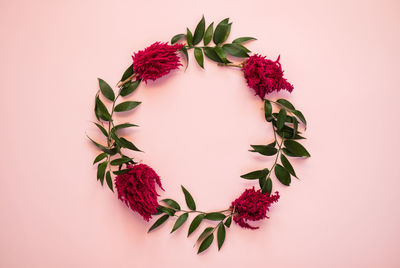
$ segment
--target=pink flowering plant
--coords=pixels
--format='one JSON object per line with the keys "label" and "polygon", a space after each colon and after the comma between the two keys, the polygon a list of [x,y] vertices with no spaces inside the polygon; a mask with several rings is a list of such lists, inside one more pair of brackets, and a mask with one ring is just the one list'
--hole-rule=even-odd
{"label": "pink flowering plant", "polygon": [[[226,228],[230,228],[232,221],[242,228],[254,230],[260,228],[249,223],[269,218],[268,213],[272,205],[281,198],[278,192],[273,193],[273,179],[288,187],[293,177],[298,178],[289,158],[310,158],[309,152],[300,142],[304,137],[301,129],[305,130],[307,122],[302,112],[295,108],[291,102],[282,98],[276,100],[266,99],[268,94],[282,90],[292,92],[295,87],[285,78],[279,56],[275,61],[251,52],[244,44],[256,38],[250,37],[241,37],[227,43],[232,23],[226,18],[214,27],[213,21],[207,27],[203,16],[193,33],[187,27],[185,33],[175,35],[171,40],[171,44],[156,42],[132,55],[132,63],[126,70],[117,84],[117,91],[113,90],[109,84],[98,78],[99,88],[95,98],[94,112],[97,120],[94,124],[106,138],[102,143],[89,138],[96,147],[101,151],[96,157],[93,164],[97,164],[97,180],[103,185],[104,181],[113,192],[116,187],[118,197],[128,208],[142,216],[145,221],[150,221],[153,216],[160,215],[150,228],[149,232],[159,227],[169,220],[174,221],[171,233],[182,227],[188,220],[190,215],[195,215],[191,221],[187,235],[191,235],[204,223],[208,223],[197,239],[199,253],[207,250],[216,238],[219,250],[225,242]],[[191,49],[198,64],[204,70],[204,59],[206,58],[222,67],[237,67],[247,84],[263,102],[265,121],[272,126],[273,137],[269,143],[250,145],[250,152],[273,158],[272,163],[269,167],[263,167],[240,176],[244,179],[257,182],[258,190],[254,187],[247,189],[224,210],[206,211],[198,210],[193,197],[185,187],[181,186],[185,199],[187,209],[183,209],[178,202],[170,198],[158,200],[159,194],[157,190],[163,190],[160,177],[153,168],[134,159],[131,153],[143,153],[134,143],[121,135],[121,130],[138,126],[127,122],[116,124],[115,114],[126,113],[134,109],[142,103],[137,101],[118,100],[131,95],[139,86],[142,81],[146,83],[159,79],[182,66],[181,55],[188,61]]]}

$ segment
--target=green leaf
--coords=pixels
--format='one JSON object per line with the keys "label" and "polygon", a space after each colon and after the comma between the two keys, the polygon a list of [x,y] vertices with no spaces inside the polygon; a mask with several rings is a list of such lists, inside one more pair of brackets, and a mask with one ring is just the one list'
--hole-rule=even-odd
{"label": "green leaf", "polygon": [[120,92],[120,95],[124,97],[130,94],[134,91],[136,90],[139,85],[141,81],[140,79],[132,82],[126,83],[122,88]]}
{"label": "green leaf", "polygon": [[115,96],[113,91],[111,87],[103,80],[99,78],[98,77],[99,85],[100,89],[102,93],[105,97],[111,101],[114,101]]}
{"label": "green leaf", "polygon": [[121,175],[126,173],[131,170],[129,169],[121,169],[123,170],[113,171],[113,174],[117,175]]}
{"label": "green leaf", "polygon": [[137,127],[139,126],[134,124],[128,123],[122,123],[124,124],[120,124],[113,127],[113,130],[116,131],[120,129],[132,127]]}
{"label": "green leaf", "polygon": [[170,216],[174,216],[176,212],[174,209],[168,208],[163,206],[159,206],[157,209],[158,212],[159,210],[159,212],[168,214]]}
{"label": "green leaf", "polygon": [[261,189],[263,188],[266,182],[266,177],[261,177],[263,178],[259,178],[259,185]]}
{"label": "green leaf", "polygon": [[245,50],[243,50],[242,46],[235,44],[226,44],[221,48],[228,54],[232,56],[244,58],[249,57],[249,56]]}
{"label": "green leaf", "polygon": [[195,45],[198,44],[203,38],[205,30],[205,22],[204,15],[196,27],[193,38],[192,42],[194,46]]}
{"label": "green leaf", "polygon": [[271,194],[272,190],[272,182],[271,178],[268,178],[264,184],[262,188],[262,192],[263,194],[266,193]]}
{"label": "green leaf", "polygon": [[225,226],[222,224],[220,224],[217,231],[217,239],[218,245],[218,249],[219,251],[222,246],[225,240],[226,233]]}
{"label": "green leaf", "polygon": [[213,38],[214,43],[217,45],[224,42],[228,37],[230,32],[231,24],[227,23],[229,22],[229,18],[227,18],[223,20],[216,26],[214,33]]}
{"label": "green leaf", "polygon": [[265,118],[267,122],[272,122],[270,121],[274,118],[272,118],[272,106],[270,101],[266,99],[264,101],[264,106]]}
{"label": "green leaf", "polygon": [[104,153],[100,153],[95,159],[93,163],[94,164],[102,160],[107,157],[108,154],[107,154],[103,152]]}
{"label": "green leaf", "polygon": [[[281,130],[276,132],[280,137],[287,139],[303,139],[305,138],[299,135],[297,135],[301,132],[297,132],[297,133],[293,138],[294,129],[286,125],[284,125]],[[274,122],[273,120],[273,122],[276,127],[276,121]]]}
{"label": "green leaf", "polygon": [[180,50],[182,51],[186,59],[186,63],[187,62],[185,70],[187,69],[189,63],[189,59],[187,49],[186,47],[182,47]]}
{"label": "green leaf", "polygon": [[111,116],[103,102],[101,101],[99,97],[96,98],[96,103],[98,110],[103,117],[106,121],[112,121],[111,118]]}
{"label": "green leaf", "polygon": [[213,233],[212,233],[206,237],[202,242],[200,245],[199,249],[197,253],[198,254],[204,251],[205,250],[212,244],[214,237]]}
{"label": "green leaf", "polygon": [[305,125],[307,124],[306,120],[303,114],[298,110],[293,110],[292,113]]}
{"label": "green leaf", "polygon": [[180,206],[175,200],[171,199],[162,199],[164,200],[160,200],[162,201],[171,207],[179,211],[181,210],[181,207]]}
{"label": "green leaf", "polygon": [[211,220],[214,221],[219,221],[225,219],[226,216],[222,213],[218,212],[213,212],[205,214],[205,219]]}
{"label": "green leaf", "polygon": [[284,99],[279,99],[275,102],[279,103],[290,110],[295,110],[295,107],[288,101]]}
{"label": "green leaf", "polygon": [[239,37],[241,38],[236,38],[236,39],[231,42],[233,43],[241,43],[252,40],[257,40],[256,38],[252,37]]}
{"label": "green leaf", "polygon": [[204,214],[200,214],[195,217],[190,225],[188,232],[188,236],[196,230],[201,223],[204,218]]}
{"label": "green leaf", "polygon": [[162,216],[152,225],[148,231],[149,232],[155,229],[164,223],[169,217],[169,215],[164,215]]}
{"label": "green leaf", "polygon": [[104,152],[107,153],[109,150],[104,146],[98,143],[92,139],[88,136],[87,136],[92,142],[93,144]]}
{"label": "green leaf", "polygon": [[289,173],[297,178],[297,176],[295,172],[293,167],[289,161],[286,157],[285,155],[281,154],[281,157],[280,155],[282,165],[284,166]]}
{"label": "green leaf", "polygon": [[259,170],[248,173],[240,176],[241,178],[250,180],[257,179],[264,177],[265,177],[269,174],[269,170],[267,169],[262,169],[264,170]]}
{"label": "green leaf", "polygon": [[197,242],[201,241],[202,239],[212,231],[213,231],[214,228],[212,227],[208,227],[202,232],[197,240]]}
{"label": "green leaf", "polygon": [[184,186],[181,185],[182,190],[184,194],[186,203],[189,209],[194,210],[196,210],[196,206],[193,198],[190,193],[186,190]]}
{"label": "green leaf", "polygon": [[105,128],[99,124],[98,123],[94,123],[107,138],[108,136],[108,134]]}
{"label": "green leaf", "polygon": [[293,124],[293,129],[294,129],[293,133],[292,138],[295,138],[298,132],[298,122],[296,118],[294,117],[292,118]]}
{"label": "green leaf", "polygon": [[207,29],[204,35],[204,39],[203,41],[205,46],[209,44],[211,42],[213,34],[213,21],[207,28]]}
{"label": "green leaf", "polygon": [[284,125],[286,120],[287,112],[286,114],[286,109],[284,108],[282,108],[279,113],[278,115],[277,122],[277,127],[278,131],[280,131]]}
{"label": "green leaf", "polygon": [[247,53],[251,52],[249,49],[242,45],[238,43],[235,43],[233,44]]}
{"label": "green leaf", "polygon": [[293,140],[286,140],[285,139],[284,144],[287,150],[291,152],[294,155],[298,157],[303,157],[301,156],[310,157],[310,155],[308,151],[299,143]]}
{"label": "green leaf", "polygon": [[231,216],[229,217],[228,217],[224,224],[225,224],[225,226],[229,228],[231,226],[232,220],[232,216]]}
{"label": "green leaf", "polygon": [[204,60],[203,53],[201,49],[202,48],[199,48],[195,47],[194,50],[194,55],[197,62],[200,66],[200,67],[204,69]]}
{"label": "green leaf", "polygon": [[123,81],[127,79],[132,75],[133,75],[134,71],[133,70],[133,64],[131,64],[126,70],[123,75],[121,79],[121,81]]}
{"label": "green leaf", "polygon": [[97,179],[100,180],[101,184],[103,185],[104,178],[105,172],[105,170],[107,166],[107,161],[106,161],[102,163],[101,162],[98,166],[97,173]]}
{"label": "green leaf", "polygon": [[192,41],[193,41],[193,37],[191,31],[190,32],[189,28],[187,28],[187,36],[186,34],[187,39],[187,43],[190,48],[193,44]]}
{"label": "green leaf", "polygon": [[124,157],[116,159],[115,159],[110,162],[111,165],[114,166],[118,166],[128,162],[132,160],[132,158]]}
{"label": "green leaf", "polygon": [[255,150],[251,150],[249,151],[256,152],[257,152],[263,155],[267,156],[271,156],[276,154],[277,153],[277,149],[271,146],[263,145],[249,145]]}
{"label": "green leaf", "polygon": [[125,148],[135,151],[143,152],[139,149],[131,142],[122,137],[120,137],[121,147]]}
{"label": "green leaf", "polygon": [[113,190],[113,184],[111,176],[110,171],[107,171],[106,176],[106,181],[108,186],[111,190],[111,191],[115,192]]}
{"label": "green leaf", "polygon": [[176,221],[171,232],[172,234],[175,231],[185,223],[188,217],[188,213],[183,213],[185,214],[180,215]]}
{"label": "green leaf", "polygon": [[127,102],[123,102],[117,105],[114,109],[115,112],[123,112],[131,110],[138,106],[141,102],[131,101],[125,101]]}
{"label": "green leaf", "polygon": [[289,186],[291,181],[291,177],[289,173],[284,167],[279,164],[276,164],[275,169],[275,174],[279,181],[283,184],[287,186]]}
{"label": "green leaf", "polygon": [[223,49],[222,48],[217,46],[218,47],[214,47],[214,50],[218,56],[224,63],[228,63],[229,62],[226,57],[226,55]]}
{"label": "green leaf", "polygon": [[224,63],[222,59],[220,59],[215,50],[213,49],[215,48],[209,47],[203,47],[203,51],[206,57],[212,60],[213,61],[220,63]]}
{"label": "green leaf", "polygon": [[175,44],[176,43],[186,35],[184,34],[179,34],[175,35],[173,38],[172,36],[171,43],[171,44]]}

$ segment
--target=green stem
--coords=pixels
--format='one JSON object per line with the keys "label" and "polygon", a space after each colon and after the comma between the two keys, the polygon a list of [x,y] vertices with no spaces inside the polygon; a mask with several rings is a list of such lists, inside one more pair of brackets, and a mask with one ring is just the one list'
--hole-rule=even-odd
{"label": "green stem", "polygon": [[[284,141],[283,137],[281,140],[281,143],[277,145],[279,146],[276,156],[275,160],[271,168],[270,167],[270,171],[269,175],[271,174],[276,165],[278,161],[278,159],[282,149],[282,145]],[[273,125],[274,131],[275,134],[275,129]],[[276,140],[276,137],[275,138]]]}

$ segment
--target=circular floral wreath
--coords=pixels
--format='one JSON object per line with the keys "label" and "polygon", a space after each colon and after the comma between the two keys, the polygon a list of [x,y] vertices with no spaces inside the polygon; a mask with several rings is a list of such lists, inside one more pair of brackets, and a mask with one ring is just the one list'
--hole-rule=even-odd
{"label": "circular floral wreath", "polygon": [[[89,138],[102,152],[94,159],[94,164],[98,163],[97,168],[97,179],[103,185],[104,180],[113,192],[113,173],[115,176],[114,183],[120,200],[124,202],[128,207],[142,216],[144,220],[149,221],[153,215],[161,215],[148,230],[154,230],[169,219],[175,220],[171,233],[181,227],[188,219],[190,214],[197,214],[192,220],[188,230],[189,237],[205,219],[214,224],[205,228],[197,240],[199,253],[207,249],[213,243],[215,231],[219,250],[225,241],[226,229],[230,227],[232,220],[243,228],[258,229],[247,222],[268,218],[267,213],[272,203],[278,202],[279,192],[272,193],[272,175],[274,174],[280,183],[289,187],[292,176],[297,178],[295,171],[287,157],[310,157],[309,153],[297,140],[305,139],[299,129],[301,123],[306,129],[306,118],[290,102],[284,99],[273,101],[265,98],[266,94],[284,89],[291,92],[294,88],[283,76],[283,71],[278,59],[274,61],[257,54],[249,55],[250,51],[242,43],[256,39],[252,37],[242,37],[235,39],[230,43],[226,42],[230,32],[231,24],[228,18],[223,20],[214,28],[214,22],[207,27],[203,15],[193,34],[187,27],[186,34],[175,35],[171,40],[171,44],[157,42],[143,50],[134,53],[132,65],[127,68],[117,86],[117,95],[104,80],[98,79],[100,89],[96,95],[94,109],[97,120],[95,124],[106,137],[106,146]],[[237,67],[242,71],[249,87],[253,89],[264,103],[264,112],[266,121],[271,124],[274,135],[271,143],[264,145],[252,145],[249,151],[268,156],[274,156],[275,160],[270,168],[265,168],[247,173],[239,177],[249,180],[259,180],[259,189],[251,188],[246,190],[225,210],[209,212],[198,210],[192,196],[185,187],[181,186],[188,209],[184,210],[174,199],[163,199],[159,205],[156,184],[163,190],[159,175],[150,167],[137,161],[125,154],[125,150],[141,152],[132,142],[119,135],[119,130],[138,126],[130,123],[115,124],[113,117],[115,113],[130,111],[138,106],[141,102],[129,101],[116,102],[121,97],[125,97],[134,92],[142,81],[155,80],[182,66],[178,52],[182,52],[188,63],[188,51],[192,49],[198,64],[204,69],[204,56],[222,66]],[[111,103],[111,110],[108,109],[100,97],[100,94]],[[233,58],[244,58],[243,62],[233,63],[228,59]],[[183,40],[187,43],[177,43]],[[199,45],[203,40],[203,46]]]}

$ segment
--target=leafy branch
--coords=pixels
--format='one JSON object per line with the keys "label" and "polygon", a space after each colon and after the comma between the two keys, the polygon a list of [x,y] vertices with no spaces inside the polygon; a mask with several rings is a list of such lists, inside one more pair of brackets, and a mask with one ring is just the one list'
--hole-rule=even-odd
{"label": "leafy branch", "polygon": [[[298,110],[288,101],[284,99],[279,99],[275,101],[264,99],[264,112],[266,121],[271,123],[274,134],[274,140],[272,143],[265,145],[249,145],[253,148],[249,151],[258,153],[265,156],[275,156],[275,159],[270,169],[266,168],[248,173],[241,176],[243,179],[254,180],[258,179],[260,187],[263,193],[271,194],[272,190],[272,184],[271,175],[274,173],[277,179],[284,185],[289,186],[291,182],[291,176],[297,177],[294,169],[287,157],[310,157],[310,155],[303,145],[296,141],[305,138],[299,135],[302,133],[299,130],[299,121],[306,127],[306,120],[303,114]],[[276,105],[279,110],[277,113],[273,113],[272,104]]]}
{"label": "leafy branch", "polygon": [[185,187],[181,186],[185,198],[186,204],[189,210],[183,210],[177,201],[170,199],[166,199],[160,200],[166,205],[157,207],[157,213],[154,215],[161,215],[150,228],[148,231],[149,232],[157,228],[167,221],[171,217],[176,217],[176,219],[171,232],[172,233],[179,229],[188,219],[189,214],[194,213],[198,214],[193,219],[189,227],[187,236],[190,236],[200,225],[205,219],[214,222],[219,222],[215,225],[206,227],[199,236],[196,242],[199,246],[198,253],[205,251],[212,243],[214,239],[214,232],[217,231],[217,239],[218,249],[221,248],[225,240],[226,232],[225,227],[229,228],[231,224],[234,213],[233,208],[226,209],[221,211],[207,212],[196,210],[196,204],[191,194],[187,191]]}
{"label": "leafy branch", "polygon": [[[197,25],[193,35],[189,28],[186,29],[186,34],[183,33],[175,35],[171,40],[171,44],[174,44],[183,39],[187,44],[181,49],[185,56],[188,63],[189,60],[188,55],[188,50],[193,49],[195,58],[200,67],[204,69],[204,56],[217,63],[221,66],[232,66],[242,68],[244,63],[236,64],[228,60],[227,56],[232,56],[240,58],[248,58],[251,51],[242,44],[243,43],[252,40],[257,40],[253,37],[243,37],[237,38],[230,43],[225,43],[230,34],[232,22],[229,22],[229,17],[223,20],[214,28],[214,21],[206,28],[204,15]],[[215,45],[214,46],[210,45],[212,40]],[[202,40],[203,42],[203,46],[199,45]]]}
{"label": "leafy branch", "polygon": [[[97,121],[94,123],[106,138],[106,145],[103,145],[89,137],[93,144],[102,151],[95,159],[93,164],[99,163],[97,167],[97,178],[103,186],[104,178],[109,188],[113,191],[112,174],[117,175],[125,173],[129,169],[122,169],[122,165],[135,164],[132,157],[126,156],[121,150],[123,148],[134,151],[141,151],[130,141],[125,138],[118,135],[118,130],[131,127],[137,127],[137,125],[129,123],[125,123],[116,125],[113,118],[114,113],[126,112],[132,110],[138,106],[141,102],[131,101],[125,101],[117,103],[118,98],[130,95],[139,85],[141,80],[131,81],[136,78],[131,65],[124,73],[120,81],[117,85],[117,94],[115,95],[114,91],[107,82],[99,78],[99,90],[96,95],[95,102],[95,108],[94,110]],[[106,99],[111,102],[109,110],[105,104],[100,98],[100,93]]]}

